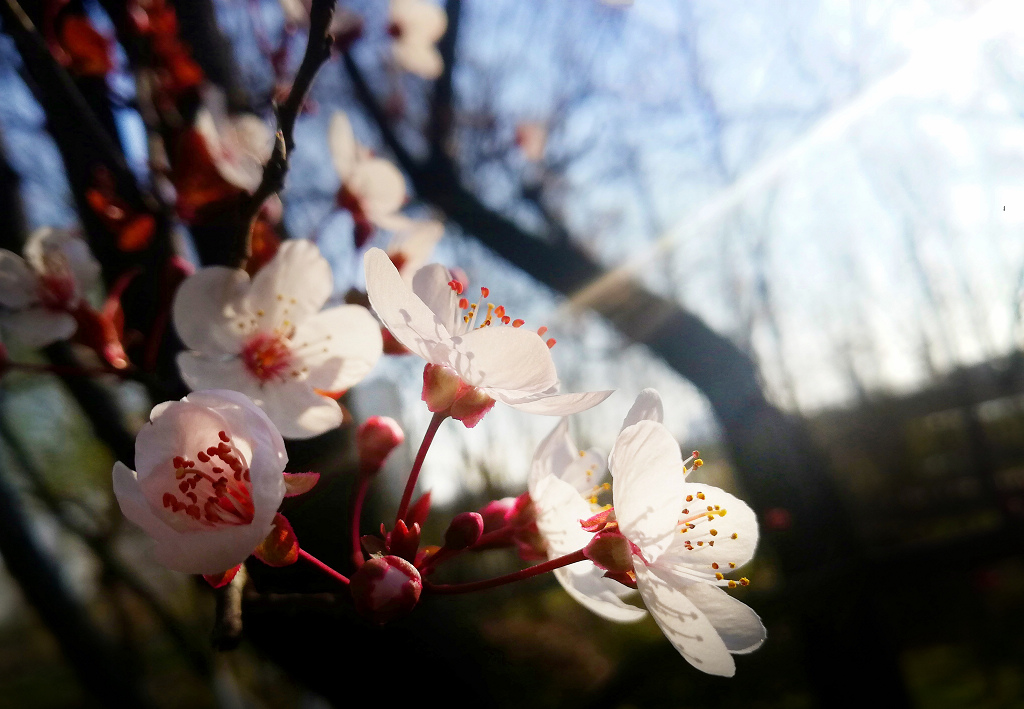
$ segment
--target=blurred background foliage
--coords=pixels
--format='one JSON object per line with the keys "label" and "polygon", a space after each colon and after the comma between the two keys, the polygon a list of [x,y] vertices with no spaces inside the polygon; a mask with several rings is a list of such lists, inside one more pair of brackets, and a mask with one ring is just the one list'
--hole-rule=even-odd
{"label": "blurred background foliage", "polygon": [[[699,447],[705,460],[700,479],[736,492],[758,511],[764,539],[739,597],[763,615],[769,639],[728,681],[701,675],[679,658],[651,621],[620,627],[587,614],[548,577],[468,597],[428,599],[411,617],[384,629],[370,628],[305,570],[252,567],[242,647],[227,654],[208,649],[215,599],[203,585],[154,566],[137,531],[122,523],[108,483],[114,458],[60,379],[9,373],[2,384],[3,468],[61,574],[157,706],[339,707],[367,690],[385,704],[431,696],[499,707],[839,707],[1024,707],[1024,360],[1021,350],[1024,267],[1024,9],[1014,0],[783,0],[737,4],[684,0],[638,0],[627,9],[593,0],[449,0],[453,45],[442,46],[449,69],[436,85],[394,70],[384,0],[344,0],[365,21],[363,38],[323,66],[299,121],[284,200],[287,234],[316,240],[334,268],[336,299],[363,285],[350,217],[335,207],[338,179],[327,157],[327,124],[334,110],[348,111],[359,140],[403,167],[412,189],[407,214],[446,218],[446,233],[434,257],[488,286],[514,316],[548,326],[559,342],[553,351],[566,390],[617,388],[609,402],[574,419],[580,446],[606,450],[638,389],[655,386],[666,400],[666,423],[686,450]],[[433,492],[435,509],[424,538],[439,539],[451,514],[522,490],[534,446],[555,422],[497,408],[474,430],[445,425],[429,455],[420,486]],[[0,51],[0,130],[30,226],[76,224],[75,198],[14,44],[2,36]],[[232,67],[230,87],[271,124],[271,99],[297,68],[305,43],[273,0],[214,0],[222,44],[194,51],[222,53]],[[89,701],[41,620],[8,577],[0,587],[0,707],[72,707]],[[352,432],[343,430],[290,446],[290,470],[321,470],[317,492],[284,505],[305,548],[326,561],[345,565]],[[363,531],[392,510],[429,414],[419,401],[419,363],[391,357],[346,399],[357,420],[381,413],[401,420],[409,440],[375,484]],[[153,181],[137,95],[124,50],[105,88],[123,152],[143,184]],[[140,385],[102,382],[133,431],[153,404]],[[454,566],[451,579],[478,579],[517,567],[514,555],[493,551]],[[103,5],[83,2],[95,25],[115,36]],[[202,16],[206,0],[176,0],[179,15]]]}

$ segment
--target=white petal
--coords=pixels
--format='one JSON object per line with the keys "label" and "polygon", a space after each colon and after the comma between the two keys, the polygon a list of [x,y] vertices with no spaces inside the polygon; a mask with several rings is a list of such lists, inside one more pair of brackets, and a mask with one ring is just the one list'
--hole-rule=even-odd
{"label": "white petal", "polygon": [[412,351],[428,361],[446,365],[450,348],[450,332],[438,317],[413,292],[409,286],[405,283],[387,254],[382,249],[370,248],[364,256],[365,275],[367,294],[374,311],[395,338]]}
{"label": "white petal", "polygon": [[335,400],[316,394],[307,383],[294,381],[278,384],[267,384],[262,388],[262,399],[258,402],[278,428],[285,438],[304,439],[318,435],[341,425],[343,418],[343,413],[339,404]]}
{"label": "white petal", "polygon": [[406,185],[403,175],[393,164],[381,158],[370,158],[359,162],[345,183],[349,190],[358,197],[361,207],[372,221],[392,214],[401,208],[406,198]]}
{"label": "white petal", "polygon": [[298,27],[307,27],[309,24],[310,5],[300,0],[278,0],[281,8],[287,22]]}
{"label": "white petal", "polygon": [[[687,510],[687,514],[680,515],[681,520],[700,514],[698,518],[690,522],[694,527],[683,534],[676,534],[671,546],[658,562],[667,565],[686,566],[699,573],[701,578],[713,577],[716,570],[726,573],[747,563],[753,556],[758,542],[759,532],[755,513],[744,501],[716,487],[697,483],[687,482],[679,487],[683,495],[682,509]],[[719,570],[712,567],[713,563],[718,564]],[[714,517],[709,519],[704,512]]]}
{"label": "white petal", "polygon": [[332,115],[329,129],[328,138],[331,155],[336,171],[343,183],[349,179],[356,165],[357,159],[357,144],[351,124],[346,114],[341,111],[337,111]]}
{"label": "white petal", "polygon": [[37,275],[25,260],[16,254],[5,249],[0,249],[0,305],[12,309],[22,309],[38,302],[39,285]]}
{"label": "white petal", "polygon": [[315,244],[307,240],[297,239],[283,242],[273,259],[256,274],[248,295],[248,306],[259,318],[259,330],[277,330],[284,333],[321,309],[333,291],[333,278],[330,266]]}
{"label": "white petal", "polygon": [[428,80],[436,80],[443,71],[443,60],[439,52],[433,45],[415,42],[402,41],[393,44],[393,53],[395,60],[402,69]]}
{"label": "white petal", "polygon": [[[151,480],[151,476],[158,478],[165,474],[173,476],[172,458],[179,455],[193,456],[219,441],[218,432],[230,428],[224,417],[208,408],[186,401],[176,401],[161,409],[160,415],[142,428],[137,435],[135,449],[136,455],[137,477],[144,496],[150,501],[152,507],[160,501],[166,481],[158,479]],[[147,492],[150,488],[159,490],[152,499]]]}
{"label": "white petal", "polygon": [[506,398],[499,393],[495,398],[521,411],[534,414],[557,416],[566,416],[589,409],[603,401],[612,394],[613,390],[604,391],[558,394],[548,394],[527,398]]}
{"label": "white petal", "polygon": [[663,423],[663,405],[659,394],[655,389],[649,388],[640,392],[624,420],[621,430],[642,420],[646,420]]}
{"label": "white petal", "polygon": [[219,574],[243,562],[271,531],[276,509],[258,510],[250,524],[214,530],[171,536],[157,537],[153,556],[157,562],[170,569],[189,574]]}
{"label": "white petal", "polygon": [[388,245],[387,251],[390,257],[401,259],[400,273],[407,282],[411,281],[417,271],[426,264],[444,233],[444,226],[441,222],[431,219],[426,220],[410,219],[398,214],[387,217],[381,217],[377,219],[378,226],[393,231],[394,235]]}
{"label": "white petal", "polygon": [[304,367],[310,367],[306,382],[309,386],[327,391],[339,391],[348,389],[363,379],[377,362],[382,352],[383,342],[378,323],[366,308],[356,305],[345,305],[325,310],[305,320],[297,329],[292,339],[294,353]]}
{"label": "white petal", "polygon": [[560,477],[560,473],[573,463],[577,453],[577,448],[568,431],[568,419],[562,419],[558,424],[541,442],[535,452],[527,482],[531,497],[535,497],[535,490],[538,483],[547,476]]}
{"label": "white petal", "polygon": [[32,307],[27,309],[14,312],[0,313],[0,326],[11,338],[30,348],[40,348],[58,341],[69,339],[77,331],[77,324],[74,318],[66,312],[50,310],[42,307]]}
{"label": "white petal", "polygon": [[401,25],[403,37],[410,37],[419,42],[435,42],[443,35],[447,28],[447,14],[442,8],[434,4],[420,0],[399,0],[399,2],[392,2],[390,10],[391,20]]}
{"label": "white petal", "polygon": [[177,533],[156,516],[143,494],[139,486],[136,473],[118,460],[114,465],[113,472],[113,489],[120,508],[125,517],[141,528],[152,537],[159,537],[172,535]]}
{"label": "white petal", "polygon": [[690,664],[706,673],[722,676],[734,676],[735,664],[725,644],[712,624],[684,592],[684,584],[669,576],[660,574],[656,569],[637,562],[636,569],[638,589],[648,610],[671,643]]}
{"label": "white petal", "polygon": [[465,383],[484,389],[511,390],[526,395],[545,391],[557,383],[557,376],[549,349],[541,337],[532,331],[508,326],[488,326],[451,338],[452,355],[449,363]]}
{"label": "white petal", "polygon": [[759,648],[766,638],[766,631],[759,617],[753,610],[718,587],[702,583],[694,583],[684,586],[684,593],[710,621],[722,639],[727,649],[734,654],[747,654]]}
{"label": "white petal", "polygon": [[49,270],[46,253],[58,252],[65,261],[75,280],[77,298],[99,284],[101,269],[100,265],[93,256],[86,241],[77,230],[45,227],[35,230],[26,242],[24,251],[27,260],[38,273],[43,273]]}
{"label": "white petal", "polygon": [[554,570],[555,577],[571,597],[592,612],[608,620],[623,623],[640,621],[646,614],[645,610],[626,603],[620,598],[615,586],[627,592],[631,591],[619,583],[603,577],[601,570],[588,561]]}
{"label": "white petal", "polygon": [[453,290],[449,284],[453,279],[452,273],[445,267],[439,264],[432,264],[420,268],[412,278],[411,283],[412,291],[434,314],[444,325],[448,331],[453,334],[460,331],[465,324],[461,322],[464,315],[463,311],[458,307],[459,295]]}
{"label": "white petal", "polygon": [[249,374],[241,360],[237,357],[226,359],[218,357],[208,357],[195,352],[185,351],[178,354],[176,361],[182,378],[192,390],[213,389],[229,389],[240,392],[255,400],[259,394],[259,381]]}
{"label": "white petal", "polygon": [[666,550],[676,535],[676,527],[683,505],[684,474],[680,449],[674,438],[663,425],[650,421],[641,421],[620,432],[609,459],[612,476],[613,496],[617,520],[624,535],[640,547],[648,562],[652,562]]}
{"label": "white petal", "polygon": [[243,307],[242,299],[249,287],[249,276],[242,270],[215,266],[201,269],[186,279],[179,287],[174,298],[172,316],[177,333],[187,347],[208,354],[234,354],[240,351],[244,339],[251,330],[248,313]]}

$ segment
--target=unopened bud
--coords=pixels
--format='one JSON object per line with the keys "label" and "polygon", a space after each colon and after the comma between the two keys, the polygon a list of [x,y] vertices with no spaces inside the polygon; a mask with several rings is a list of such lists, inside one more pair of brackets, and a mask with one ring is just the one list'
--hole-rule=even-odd
{"label": "unopened bud", "polygon": [[400,557],[393,556],[374,557],[363,564],[352,577],[350,585],[351,594],[356,611],[377,624],[383,624],[407,614],[415,607],[418,602],[422,588],[422,581],[419,573],[413,565]]}
{"label": "unopened bud", "polygon": [[358,429],[356,437],[356,442],[361,472],[372,475],[379,471],[388,455],[398,446],[404,442],[404,433],[396,421],[388,417],[374,416],[365,421]]}
{"label": "unopened bud", "polygon": [[484,524],[482,516],[475,512],[465,512],[456,516],[450,524],[444,535],[445,547],[454,551],[462,550],[470,547],[478,541],[483,532]]}
{"label": "unopened bud", "polygon": [[494,500],[488,503],[478,511],[483,520],[483,529],[484,533],[491,532],[504,527],[507,523],[516,505],[516,498],[511,497],[507,497],[498,500]]}

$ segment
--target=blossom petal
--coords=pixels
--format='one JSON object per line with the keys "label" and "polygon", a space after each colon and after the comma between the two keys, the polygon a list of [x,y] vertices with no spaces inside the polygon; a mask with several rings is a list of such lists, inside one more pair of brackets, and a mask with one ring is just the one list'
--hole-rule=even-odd
{"label": "blossom petal", "polygon": [[89,291],[99,284],[101,269],[99,262],[93,256],[86,241],[77,230],[43,227],[34,231],[26,241],[24,252],[27,260],[38,273],[45,273],[50,270],[47,253],[59,252],[66,261],[66,265],[70,270],[75,282],[74,302],[85,292]]}
{"label": "blossom petal", "polygon": [[[580,520],[589,517],[592,513],[590,506],[573,486],[553,475],[547,475],[531,487],[530,495],[538,511],[537,522],[538,529],[547,541],[549,558],[556,558],[585,547],[594,536],[580,527]],[[630,622],[638,620],[646,614],[643,610],[625,603],[619,598],[631,591],[619,583],[603,577],[603,572],[588,561],[556,570],[555,576],[570,596],[596,614],[617,622]]]}
{"label": "blossom petal", "polygon": [[459,296],[449,284],[453,279],[453,275],[445,266],[438,264],[431,264],[417,270],[411,281],[412,291],[440,320],[451,334],[460,331],[459,324],[464,315],[458,306]]}
{"label": "blossom petal", "polygon": [[355,167],[357,159],[357,144],[351,124],[346,114],[342,111],[336,111],[331,118],[328,134],[329,146],[333,163],[336,171],[343,183],[349,179]]}
{"label": "blossom petal", "polygon": [[258,381],[250,375],[239,358],[226,359],[218,357],[208,357],[195,352],[185,351],[178,354],[176,361],[181,376],[190,389],[196,390],[217,388],[230,389],[244,394],[255,401],[261,395]]}
{"label": "blossom petal", "polygon": [[676,528],[685,495],[683,491],[684,475],[681,454],[677,442],[663,425],[650,421],[641,421],[620,432],[610,456],[614,503],[619,526],[625,536],[640,547],[647,561],[652,562],[668,548],[676,534]]}
{"label": "blossom petal", "polygon": [[682,509],[688,510],[680,518],[692,520],[686,533],[676,535],[670,547],[658,563],[688,568],[679,572],[705,579],[713,577],[718,570],[725,573],[746,563],[753,557],[758,542],[759,532],[755,513],[744,501],[716,487],[697,483],[687,482],[679,487],[683,495]]}
{"label": "blossom petal", "polygon": [[77,329],[77,323],[73,316],[63,311],[55,311],[40,307],[34,307],[13,312],[0,313],[0,325],[11,338],[30,348],[40,348],[55,342],[68,339],[74,335]]}
{"label": "blossom petal", "polygon": [[707,618],[715,628],[728,650],[734,654],[747,654],[759,648],[766,638],[766,631],[760,618],[749,606],[734,598],[720,588],[702,583],[690,583],[683,588],[687,596]]}
{"label": "blossom petal", "polygon": [[394,0],[391,5],[390,10],[391,21],[401,24],[403,37],[411,37],[420,42],[435,42],[442,37],[447,28],[447,14],[441,7],[422,0]]}
{"label": "blossom petal", "polygon": [[636,570],[638,589],[648,610],[670,642],[691,665],[706,673],[722,676],[734,676],[735,664],[728,649],[713,625],[686,594],[686,584],[661,573],[656,568],[637,563]]}
{"label": "blossom petal", "polygon": [[411,42],[396,42],[393,46],[393,53],[395,60],[401,68],[424,79],[431,80],[437,79],[443,71],[443,59],[438,50],[431,44]]}
{"label": "blossom petal", "polygon": [[247,298],[251,310],[259,319],[259,330],[276,330],[284,333],[321,309],[331,295],[333,288],[333,278],[330,266],[315,244],[302,238],[284,242],[273,259],[257,272]]}
{"label": "blossom petal", "polygon": [[495,394],[495,398],[518,410],[533,414],[557,416],[566,416],[589,409],[605,400],[614,390],[559,394],[539,396],[527,399],[517,399],[509,400],[500,393]]}
{"label": "blossom petal", "polygon": [[659,394],[655,389],[649,388],[640,392],[626,416],[620,431],[642,420],[646,420],[663,423],[663,405]]}
{"label": "blossom petal", "polygon": [[12,309],[20,310],[38,302],[38,295],[39,285],[37,276],[25,260],[16,254],[5,249],[0,249],[0,305]]}
{"label": "blossom petal", "polygon": [[358,305],[345,305],[325,310],[309,318],[297,327],[292,339],[294,355],[310,370],[306,381],[309,386],[326,391],[339,391],[348,389],[363,379],[378,361],[383,349],[383,341],[378,323],[366,308]]}
{"label": "blossom petal", "polygon": [[400,170],[387,160],[380,158],[370,158],[360,162],[345,183],[346,187],[359,198],[361,207],[371,220],[394,213],[402,207],[406,198],[406,182]]}
{"label": "blossom petal", "polygon": [[310,438],[340,426],[343,421],[343,412],[340,406],[335,400],[315,393],[307,383],[291,381],[278,384],[264,386],[259,404],[276,424],[281,434],[286,438],[299,439]]}
{"label": "blossom petal", "polygon": [[113,466],[113,489],[120,508],[125,517],[138,526],[151,536],[158,536],[176,533],[165,522],[156,516],[142,492],[138,480],[137,473],[118,460]]}
{"label": "blossom petal", "polygon": [[471,331],[451,338],[452,353],[449,363],[465,383],[483,389],[514,390],[526,395],[545,391],[557,383],[557,376],[549,349],[540,336],[533,331],[507,326],[490,326]]}
{"label": "blossom petal", "polygon": [[386,253],[382,249],[372,248],[366,252],[364,259],[367,294],[374,311],[395,338],[406,347],[427,361],[446,365],[450,349],[449,341],[451,334],[442,322],[407,285]]}
{"label": "blossom petal", "polygon": [[532,498],[539,481],[550,475],[558,477],[561,472],[574,462],[577,452],[577,448],[568,431],[568,419],[563,418],[538,446],[534,455],[527,481],[528,487]]}
{"label": "blossom petal", "polygon": [[176,331],[183,342],[190,349],[209,354],[235,354],[241,350],[243,338],[249,331],[247,313],[242,309],[241,302],[250,285],[249,277],[243,270],[214,266],[201,269],[187,278],[178,288],[173,303],[172,316]]}

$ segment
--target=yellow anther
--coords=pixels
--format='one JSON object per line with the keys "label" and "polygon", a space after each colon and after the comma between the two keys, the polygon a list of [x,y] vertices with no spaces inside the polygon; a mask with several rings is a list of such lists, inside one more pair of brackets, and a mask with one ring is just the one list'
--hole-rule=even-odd
{"label": "yellow anther", "polygon": [[716,561],[711,564],[711,567],[714,569],[718,569],[719,567],[719,566]]}
{"label": "yellow anther", "polygon": [[707,517],[708,521],[713,521],[714,519],[714,514],[712,513],[713,514],[708,514]]}
{"label": "yellow anther", "polygon": [[265,311],[262,309],[258,309],[257,312],[257,316],[259,316],[261,317],[265,315]]}
{"label": "yellow anther", "polygon": [[720,506],[718,505],[714,505],[714,509],[717,510],[721,509],[720,508]]}
{"label": "yellow anther", "polygon": [[690,502],[693,500],[693,496],[692,495],[688,495],[686,498],[687,503],[688,502]]}
{"label": "yellow anther", "polygon": [[731,568],[735,568],[736,566],[735,562],[729,562],[730,569]]}
{"label": "yellow anther", "polygon": [[730,580],[728,583],[728,587],[731,588],[736,588],[737,584],[736,581]]}
{"label": "yellow anther", "polygon": [[715,574],[716,579],[718,580],[722,580],[724,579],[724,575],[720,572],[719,572]]}
{"label": "yellow anther", "polygon": [[712,529],[711,528],[710,533],[712,536],[716,536],[718,532],[717,531],[716,529]]}
{"label": "yellow anther", "polygon": [[586,453],[584,450],[579,450],[579,452],[578,452],[580,457],[585,457]]}
{"label": "yellow anther", "polygon": [[732,539],[736,539],[738,538],[738,534],[737,533],[733,533],[731,536]]}
{"label": "yellow anther", "polygon": [[747,578],[744,577],[739,580],[739,583],[743,586],[748,586],[750,582]]}
{"label": "yellow anther", "polygon": [[711,506],[707,506],[707,510],[710,511],[712,511],[714,508]]}
{"label": "yellow anther", "polygon": [[693,462],[693,468],[695,469],[701,467],[704,463],[702,459],[698,458]]}
{"label": "yellow anther", "polygon": [[705,499],[705,496],[703,492],[698,492],[697,494],[697,498],[702,500]]}

